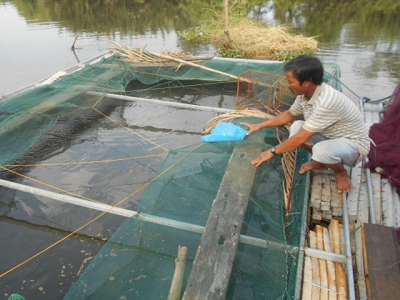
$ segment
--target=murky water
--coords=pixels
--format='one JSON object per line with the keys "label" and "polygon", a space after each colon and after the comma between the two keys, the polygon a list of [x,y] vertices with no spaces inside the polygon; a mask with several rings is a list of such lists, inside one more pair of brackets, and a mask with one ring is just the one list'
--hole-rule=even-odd
{"label": "murky water", "polygon": [[[165,0],[141,1],[73,1],[30,1],[22,0],[8,1],[0,0],[0,95],[8,93],[49,76],[80,62],[105,52],[112,46],[109,39],[139,47],[143,42],[148,50],[159,52],[163,49],[173,51],[181,49],[204,55],[215,55],[215,49],[209,45],[195,50],[178,40],[176,32],[193,26],[214,16],[209,5],[222,9],[222,1],[169,1]],[[392,0],[379,1],[379,6],[372,1],[320,1],[302,1],[301,5],[289,0],[262,2],[249,0],[248,9],[250,17],[272,24],[292,23],[299,34],[318,38],[320,50],[315,54],[324,61],[337,63],[341,69],[345,93],[354,99],[358,96],[378,99],[389,96],[400,79],[400,4]],[[32,200],[26,194],[5,189],[0,197],[14,200],[1,210],[0,227],[1,258],[0,274],[4,273],[61,238],[97,214],[89,210],[72,211],[70,206]],[[73,238],[0,278],[1,295],[5,297],[12,293],[21,293],[29,299],[60,299],[108,237],[118,226],[123,218],[108,216],[90,226]],[[142,182],[152,177],[163,157],[142,163],[122,162],[118,172],[103,165],[96,165],[85,169],[73,165],[57,167],[33,168],[25,170],[28,175],[35,178],[47,177],[49,184],[61,185],[71,190],[77,189],[76,183],[92,178],[85,188],[86,195],[112,203],[116,199],[120,199],[141,182],[130,183],[133,170],[154,170],[143,174]],[[157,123],[149,121],[148,126],[156,126],[159,130],[148,130],[151,138],[167,148],[180,147],[198,141],[201,131],[200,125],[212,117],[193,112],[181,119],[178,112],[162,107],[157,113]],[[91,128],[74,132],[74,142],[69,147],[69,152],[63,152],[57,156],[57,161],[69,161],[73,155],[83,160],[87,157],[86,144],[95,144],[97,159],[120,156],[127,157],[132,149],[139,149],[144,146],[130,137],[119,140],[115,137],[124,135],[99,128]],[[131,105],[123,108],[128,122],[140,122],[141,126],[146,126],[146,105]],[[184,102],[196,103],[198,95],[193,91],[189,93],[174,95]],[[137,193],[124,207],[134,209],[142,193]],[[208,98],[206,105],[224,106],[220,97]],[[61,176],[66,173],[75,175],[71,178]],[[70,50],[76,36],[75,50]],[[143,119],[131,118],[135,114]],[[140,168],[151,164],[150,168]],[[46,162],[52,162],[51,156]],[[100,173],[104,176],[93,176]]]}

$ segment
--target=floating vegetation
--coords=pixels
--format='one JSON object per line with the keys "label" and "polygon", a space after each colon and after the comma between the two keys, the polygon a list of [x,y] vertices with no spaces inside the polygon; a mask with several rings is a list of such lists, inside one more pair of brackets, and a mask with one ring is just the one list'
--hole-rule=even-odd
{"label": "floating vegetation", "polygon": [[183,31],[178,31],[177,33],[179,37],[189,43],[194,44],[208,44],[210,41],[210,35],[202,30],[202,28],[198,27],[194,27]]}
{"label": "floating vegetation", "polygon": [[223,18],[217,17],[215,21],[207,22],[210,24],[189,29],[178,33],[179,37],[189,43],[194,44],[201,44],[210,43],[216,48],[220,56],[224,57],[239,58],[247,58],[285,61],[293,58],[301,54],[306,54],[310,55],[317,51],[317,42],[315,38],[292,34],[288,25],[270,25],[252,20],[235,10],[229,19],[229,30],[224,29]]}

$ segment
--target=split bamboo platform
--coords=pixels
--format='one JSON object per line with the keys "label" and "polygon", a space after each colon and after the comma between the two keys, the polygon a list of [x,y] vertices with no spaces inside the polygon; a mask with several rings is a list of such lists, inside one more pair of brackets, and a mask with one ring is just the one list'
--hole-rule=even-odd
{"label": "split bamboo platform", "polygon": [[[355,167],[348,169],[354,188],[348,193],[346,198],[354,276],[355,299],[400,299],[400,249],[397,239],[395,228],[400,227],[400,199],[395,190],[380,173],[370,173],[364,166],[364,162],[360,162]],[[343,228],[343,196],[336,193],[336,182],[334,174],[329,172],[312,172],[311,177],[312,182],[309,203],[310,228],[306,246],[325,251],[345,255],[345,242]],[[303,279],[302,299],[350,299],[347,290],[348,283],[345,271],[345,264],[306,255],[305,260]],[[380,108],[375,105],[365,103],[363,110],[367,127],[380,121]]]}

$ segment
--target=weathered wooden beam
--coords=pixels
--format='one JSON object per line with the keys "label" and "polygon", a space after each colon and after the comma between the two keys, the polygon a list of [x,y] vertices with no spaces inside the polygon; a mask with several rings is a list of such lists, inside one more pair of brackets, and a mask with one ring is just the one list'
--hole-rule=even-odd
{"label": "weathered wooden beam", "polygon": [[382,214],[381,193],[381,175],[377,173],[371,173],[371,183],[373,191],[375,220],[376,224],[382,224]]}
{"label": "weathered wooden beam", "polygon": [[367,299],[367,285],[364,268],[363,251],[362,234],[361,227],[358,227],[355,232],[355,237],[356,249],[355,256],[357,271],[358,276],[357,277],[357,283],[360,299]]}
{"label": "weathered wooden beam", "polygon": [[365,270],[368,277],[368,299],[400,299],[400,270],[399,266],[400,252],[400,248],[394,228],[373,224],[366,224],[363,225],[363,235],[365,248],[364,255]]}
{"label": "weathered wooden beam", "polygon": [[[252,144],[250,145],[242,145],[235,147],[220,186],[219,190],[215,199],[197,252],[183,297],[184,300],[195,299],[202,300],[211,299],[215,300],[224,299],[227,292],[234,259],[239,241],[240,233],[256,171],[256,167],[251,164],[251,160],[258,156],[261,152],[261,146]],[[251,138],[261,141],[264,137],[260,135],[255,135]]]}

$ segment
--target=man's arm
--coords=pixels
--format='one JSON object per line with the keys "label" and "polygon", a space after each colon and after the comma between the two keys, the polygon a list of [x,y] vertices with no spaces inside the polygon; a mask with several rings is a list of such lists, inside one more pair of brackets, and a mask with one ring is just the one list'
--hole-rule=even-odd
{"label": "man's arm", "polygon": [[[300,146],[306,143],[315,133],[313,132],[308,131],[303,128],[298,132],[298,133],[290,137],[286,140],[280,144],[275,147],[275,152],[276,154],[280,154],[295,149]],[[262,163],[269,160],[274,157],[274,154],[269,150],[262,152],[258,157],[253,160],[252,159],[252,164],[258,166]]]}
{"label": "man's arm", "polygon": [[287,110],[275,117],[260,123],[253,124],[251,123],[244,123],[246,122],[240,123],[243,125],[249,128],[247,135],[251,135],[250,134],[263,128],[265,128],[284,125],[288,123],[292,122],[297,118],[294,116]]}

